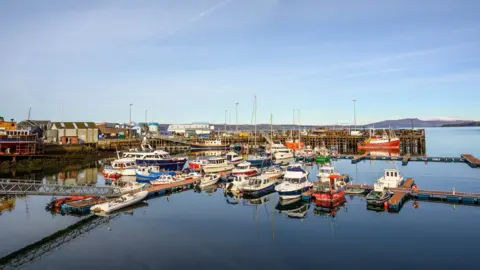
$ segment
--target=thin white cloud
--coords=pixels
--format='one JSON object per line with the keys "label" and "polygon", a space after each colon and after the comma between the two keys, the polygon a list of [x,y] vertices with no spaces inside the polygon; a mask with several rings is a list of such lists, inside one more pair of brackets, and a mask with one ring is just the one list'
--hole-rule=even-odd
{"label": "thin white cloud", "polygon": [[212,6],[205,10],[192,17],[184,24],[178,27],[173,29],[160,37],[159,39],[162,40],[172,36],[186,28],[194,23],[199,21],[205,17],[211,14],[234,1],[235,0],[226,0]]}

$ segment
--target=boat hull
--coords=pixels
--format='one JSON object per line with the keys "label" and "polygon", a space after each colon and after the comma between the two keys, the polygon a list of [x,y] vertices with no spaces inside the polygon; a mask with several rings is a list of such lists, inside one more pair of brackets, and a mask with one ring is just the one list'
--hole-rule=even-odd
{"label": "boat hull", "polygon": [[267,193],[270,193],[275,190],[275,185],[273,182],[271,185],[258,189],[256,189],[242,188],[241,192],[245,195],[250,196],[259,196],[263,195]]}
{"label": "boat hull", "polygon": [[233,170],[234,168],[234,166],[232,165],[228,166],[224,166],[220,167],[214,166],[216,167],[211,167],[207,166],[203,167],[203,171],[206,173],[214,173],[229,172]]}
{"label": "boat hull", "polygon": [[301,194],[309,190],[312,187],[305,187],[295,190],[287,191],[277,190],[278,193],[280,198],[286,200],[294,199],[296,198],[300,198]]}
{"label": "boat hull", "polygon": [[225,144],[219,145],[205,145],[195,144],[191,144],[190,147],[191,150],[225,150],[230,148],[230,145]]}
{"label": "boat hull", "polygon": [[169,160],[150,160],[146,159],[144,160],[136,160],[136,164],[139,166],[157,166],[161,169],[173,171],[181,171],[184,167],[187,161],[187,159]]}
{"label": "boat hull", "polygon": [[400,145],[400,139],[394,139],[390,141],[389,141],[374,143],[376,142],[361,142],[357,143],[357,147],[363,149],[398,149]]}
{"label": "boat hull", "polygon": [[333,203],[344,199],[345,194],[344,190],[343,190],[336,192],[332,193],[328,192],[316,192],[312,194],[312,196],[315,200],[316,201],[333,202]]}

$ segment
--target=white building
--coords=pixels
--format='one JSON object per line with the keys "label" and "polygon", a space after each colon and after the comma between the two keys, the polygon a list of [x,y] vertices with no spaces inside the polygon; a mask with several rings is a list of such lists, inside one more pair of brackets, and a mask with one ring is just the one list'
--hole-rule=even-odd
{"label": "white building", "polygon": [[213,125],[212,127],[207,123],[194,123],[192,124],[177,124],[169,125],[167,131],[172,133],[181,134],[198,135],[206,134],[210,134],[213,129]]}
{"label": "white building", "polygon": [[51,122],[49,125],[50,134],[47,133],[50,138],[46,138],[54,142],[62,142],[62,138],[78,138],[74,141],[81,144],[86,143],[94,143],[98,142],[98,127],[92,122]]}

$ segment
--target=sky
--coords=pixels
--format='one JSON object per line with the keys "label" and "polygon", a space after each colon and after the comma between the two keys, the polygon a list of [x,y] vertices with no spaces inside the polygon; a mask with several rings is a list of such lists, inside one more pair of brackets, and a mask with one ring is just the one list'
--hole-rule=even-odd
{"label": "sky", "polygon": [[70,1],[58,0],[29,1],[25,0],[2,0],[0,4],[0,117],[25,120],[31,107],[31,119],[61,121],[129,122],[129,104],[131,104],[133,121],[144,121],[147,109],[147,120],[163,123],[184,123],[199,122],[224,123],[227,110],[227,123],[236,124],[236,102],[238,102],[238,123],[251,123],[255,95],[257,99],[257,123],[268,123],[272,113],[274,124],[292,124],[294,110],[299,110],[295,118],[299,124],[351,124],[354,120],[354,98],[357,124],[365,124],[376,121],[412,117],[423,119],[447,118],[480,120],[480,4],[478,0],[262,0],[159,0],[155,1],[95,0]]}

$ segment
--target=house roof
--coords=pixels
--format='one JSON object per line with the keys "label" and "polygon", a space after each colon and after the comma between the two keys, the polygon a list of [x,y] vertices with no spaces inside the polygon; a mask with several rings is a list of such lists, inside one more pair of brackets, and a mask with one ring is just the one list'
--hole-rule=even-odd
{"label": "house roof", "polygon": [[53,126],[57,129],[84,129],[88,128],[93,129],[97,128],[94,122],[51,122],[53,128]]}

